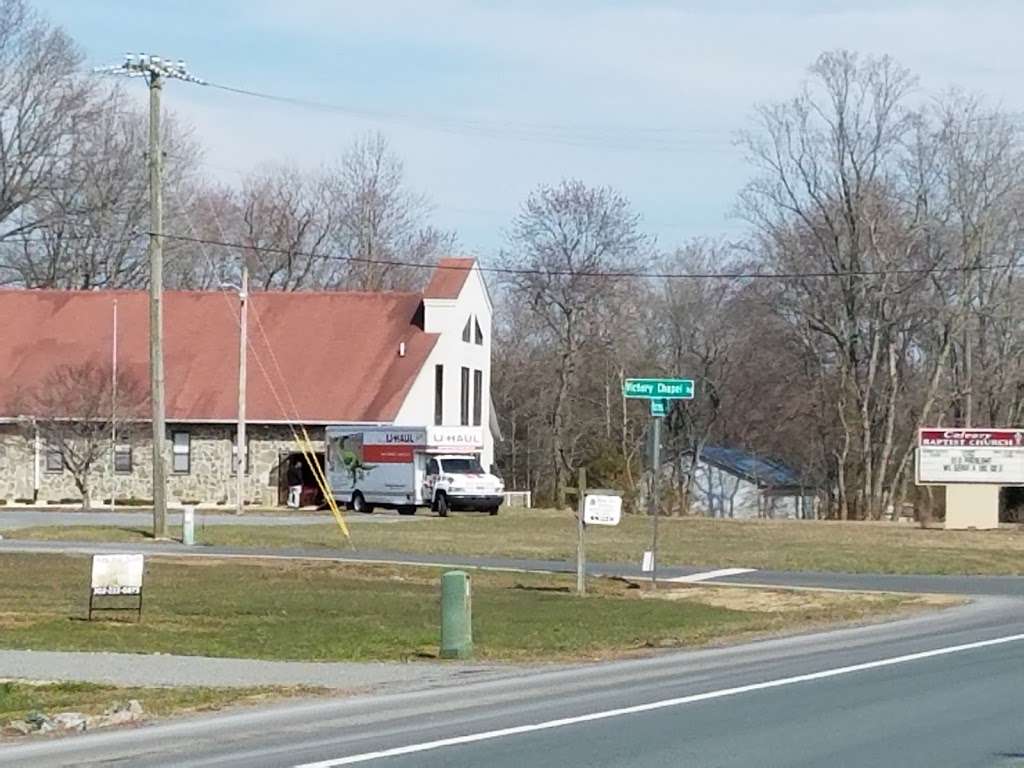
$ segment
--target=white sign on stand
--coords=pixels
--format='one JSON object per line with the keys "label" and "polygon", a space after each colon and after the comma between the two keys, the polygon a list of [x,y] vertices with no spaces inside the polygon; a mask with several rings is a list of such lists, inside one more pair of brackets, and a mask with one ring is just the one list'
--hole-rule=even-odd
{"label": "white sign on stand", "polygon": [[100,595],[132,595],[141,592],[144,566],[144,556],[140,554],[116,554],[112,555],[93,555],[91,585],[94,593]]}
{"label": "white sign on stand", "polygon": [[110,555],[94,555],[92,561],[89,617],[90,621],[95,610],[125,610],[124,606],[105,608],[95,605],[96,597],[120,597],[125,596],[137,598],[137,605],[129,609],[136,610],[141,619],[143,574],[144,570],[144,556],[140,554],[112,554]]}
{"label": "white sign on stand", "polygon": [[621,496],[596,493],[586,495],[584,506],[584,522],[588,525],[600,525],[615,526],[620,523],[622,502]]}

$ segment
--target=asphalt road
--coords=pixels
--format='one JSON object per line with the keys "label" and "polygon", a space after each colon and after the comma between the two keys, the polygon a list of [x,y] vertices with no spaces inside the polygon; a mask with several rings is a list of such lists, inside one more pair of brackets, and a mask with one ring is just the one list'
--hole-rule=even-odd
{"label": "asphalt road", "polygon": [[1024,745],[1019,708],[1024,679],[1024,601],[986,597],[963,608],[883,625],[600,665],[585,666],[411,693],[306,703],[167,723],[122,732],[99,732],[68,739],[42,740],[0,748],[0,766],[131,766],[141,768],[334,768],[355,763],[391,768],[515,767],[610,768],[805,766],[960,768],[1021,765]]}

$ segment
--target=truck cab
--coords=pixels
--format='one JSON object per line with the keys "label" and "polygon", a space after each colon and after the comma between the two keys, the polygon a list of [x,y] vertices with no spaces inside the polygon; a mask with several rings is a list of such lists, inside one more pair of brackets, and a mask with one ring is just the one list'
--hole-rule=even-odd
{"label": "truck cab", "polygon": [[483,469],[478,454],[459,454],[455,455],[430,455],[427,460],[421,497],[441,516],[446,516],[449,510],[476,510],[496,515],[503,501],[504,486],[501,480]]}

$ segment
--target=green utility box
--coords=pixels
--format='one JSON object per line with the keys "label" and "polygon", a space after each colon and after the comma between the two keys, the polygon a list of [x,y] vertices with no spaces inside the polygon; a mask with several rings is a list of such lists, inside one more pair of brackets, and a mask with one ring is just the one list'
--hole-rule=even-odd
{"label": "green utility box", "polygon": [[442,574],[441,595],[441,638],[440,657],[448,659],[462,659],[471,658],[473,649],[472,632],[471,591],[469,575],[463,571],[450,571]]}

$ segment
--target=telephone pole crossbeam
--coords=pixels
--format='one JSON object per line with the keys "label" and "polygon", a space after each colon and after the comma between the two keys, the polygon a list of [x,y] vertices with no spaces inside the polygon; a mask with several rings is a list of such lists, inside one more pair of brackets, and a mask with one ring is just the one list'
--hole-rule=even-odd
{"label": "telephone pole crossbeam", "polygon": [[162,177],[163,158],[160,127],[162,87],[164,79],[176,79],[203,85],[207,82],[190,75],[184,62],[143,54],[126,54],[123,64],[94,69],[97,74],[103,74],[145,78],[149,87],[149,146],[148,157],[151,219],[149,237],[150,283],[150,364],[152,419],[152,469],[153,531],[155,539],[168,538],[166,486],[166,402],[165,404],[162,241],[163,235]]}

